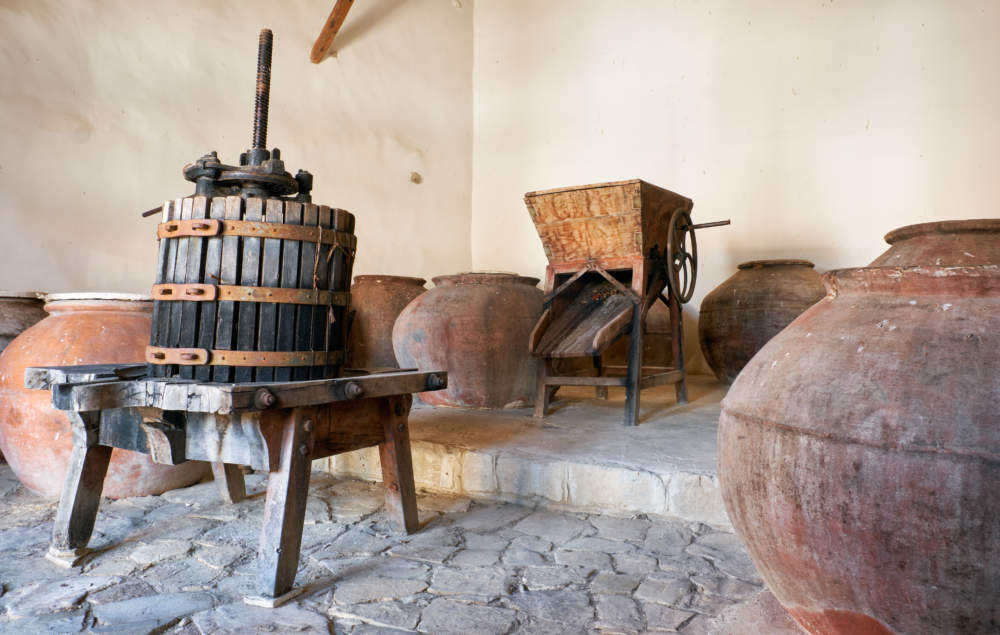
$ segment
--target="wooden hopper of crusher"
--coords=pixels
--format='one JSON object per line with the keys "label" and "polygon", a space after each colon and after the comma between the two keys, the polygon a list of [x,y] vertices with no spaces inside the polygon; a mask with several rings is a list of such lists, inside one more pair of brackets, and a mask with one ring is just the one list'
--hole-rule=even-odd
{"label": "wooden hopper of crusher", "polygon": [[[529,350],[543,360],[537,383],[535,417],[544,417],[556,387],[563,385],[596,385],[599,396],[606,396],[608,386],[626,387],[625,425],[637,425],[640,389],[673,383],[679,404],[687,401],[683,349],[681,307],[693,294],[697,270],[696,228],[730,224],[726,221],[696,225],[691,222],[692,199],[636,179],[525,193],[525,201],[548,258],[545,285],[545,309],[530,337]],[[643,334],[647,315],[656,299],[665,303],[670,313],[673,367],[642,366]],[[556,375],[553,359],[591,357],[597,374]],[[604,366],[600,356],[617,338],[629,335],[629,356],[625,367]],[[609,375],[624,370],[624,376]]]}

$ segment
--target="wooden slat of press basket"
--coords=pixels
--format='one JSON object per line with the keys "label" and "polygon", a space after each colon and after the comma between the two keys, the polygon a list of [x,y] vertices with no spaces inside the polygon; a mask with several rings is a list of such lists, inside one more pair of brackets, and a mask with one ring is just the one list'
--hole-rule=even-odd
{"label": "wooden slat of press basket", "polygon": [[550,263],[554,264],[594,259],[624,257],[641,257],[647,255],[652,247],[665,248],[670,218],[676,209],[691,209],[692,203],[690,199],[638,179],[626,181],[601,183],[525,193],[525,201]]}

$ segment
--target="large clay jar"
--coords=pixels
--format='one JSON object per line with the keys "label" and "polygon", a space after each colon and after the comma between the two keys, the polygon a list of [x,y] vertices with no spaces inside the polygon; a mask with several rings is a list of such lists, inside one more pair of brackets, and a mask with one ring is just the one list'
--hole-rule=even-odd
{"label": "large clay jar", "polygon": [[[48,296],[45,306],[49,316],[20,334],[0,355],[0,446],[15,474],[26,487],[43,496],[58,497],[62,490],[72,445],[71,431],[66,413],[52,408],[50,391],[24,389],[24,368],[31,366],[142,362],[150,331],[152,302],[142,297],[123,294],[57,294]],[[147,455],[114,449],[102,494],[115,498],[156,494],[196,482],[207,474],[207,463],[193,462],[172,466],[154,464]]]}
{"label": "large clay jar", "polygon": [[813,270],[814,264],[805,260],[786,260],[751,261],[740,264],[736,273],[713,290],[703,299],[700,310],[698,328],[701,349],[710,367],[721,382],[730,384],[747,363],[766,343],[805,310],[825,296],[826,292],[820,275]]}
{"label": "large clay jar", "polygon": [[[44,318],[46,314],[42,307],[43,302],[39,293],[35,292],[0,292],[0,352],[4,349],[12,340],[24,330]],[[5,462],[4,456],[0,452],[0,463]]]}
{"label": "large clay jar", "polygon": [[480,408],[516,407],[530,405],[533,401],[538,368],[537,360],[528,352],[528,341],[531,331],[542,312],[543,294],[537,287],[538,279],[503,273],[465,273],[432,278],[436,286],[411,302],[397,318],[393,331],[394,350],[401,366],[428,370],[442,369],[448,371],[448,389],[420,394],[421,399],[429,404]]}
{"label": "large clay jar", "polygon": [[829,293],[767,344],[744,369],[724,399],[719,429],[719,477],[728,513],[765,582],[798,622],[813,633],[995,633],[1000,631],[1000,299],[1000,220],[932,224],[903,228],[886,236],[893,246],[870,267],[829,272],[824,277]]}
{"label": "large clay jar", "polygon": [[353,311],[353,318],[348,345],[348,367],[369,369],[399,367],[393,350],[392,331],[396,318],[411,301],[426,291],[424,278],[382,275],[361,275],[355,277],[351,290],[351,304]]}
{"label": "large clay jar", "polygon": [[15,338],[23,331],[41,320],[47,315],[43,308],[44,303],[39,292],[0,292],[0,352]]}

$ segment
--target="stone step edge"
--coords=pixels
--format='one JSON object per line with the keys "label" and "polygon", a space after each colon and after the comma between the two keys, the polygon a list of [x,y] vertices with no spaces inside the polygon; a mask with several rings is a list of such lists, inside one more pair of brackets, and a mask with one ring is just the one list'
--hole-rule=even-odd
{"label": "stone step edge", "polygon": [[[659,474],[637,468],[560,460],[547,460],[511,452],[496,453],[425,441],[413,441],[412,450],[415,483],[419,490],[437,494],[448,494],[482,500],[513,502],[573,511],[605,513],[628,516],[641,513],[675,517],[733,531],[722,501],[717,475],[681,471]],[[377,482],[381,481],[380,462],[377,446],[316,461],[314,467],[338,476]]]}

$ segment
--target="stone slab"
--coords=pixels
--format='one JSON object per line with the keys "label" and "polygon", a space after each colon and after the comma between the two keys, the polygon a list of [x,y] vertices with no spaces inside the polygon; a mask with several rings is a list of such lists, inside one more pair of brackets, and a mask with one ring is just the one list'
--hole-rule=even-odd
{"label": "stone slab", "polygon": [[486,635],[507,633],[515,622],[516,612],[510,609],[467,603],[447,598],[439,598],[431,601],[423,613],[419,628],[423,632],[445,635],[466,635],[473,633]]}
{"label": "stone slab", "polygon": [[99,625],[93,629],[97,633],[100,627],[120,627],[133,626],[137,628],[147,628],[151,623],[154,627],[168,623],[179,617],[204,610],[213,606],[214,598],[209,593],[167,593],[133,598],[117,602],[94,606],[92,613]]}
{"label": "stone slab", "polygon": [[[606,402],[594,398],[593,388],[561,387],[552,414],[542,420],[534,419],[529,408],[490,411],[416,406],[409,416],[416,485],[427,493],[528,503],[559,509],[571,509],[629,516],[639,513],[674,516],[732,530],[721,499],[717,475],[717,424],[724,388],[708,375],[689,376],[689,404],[676,405],[673,386],[659,387],[642,392],[641,425],[626,429],[622,424],[624,391],[614,390]],[[376,447],[324,459],[323,467],[337,475],[377,481],[382,477]],[[601,538],[623,540],[643,530],[639,526],[606,527]]]}

